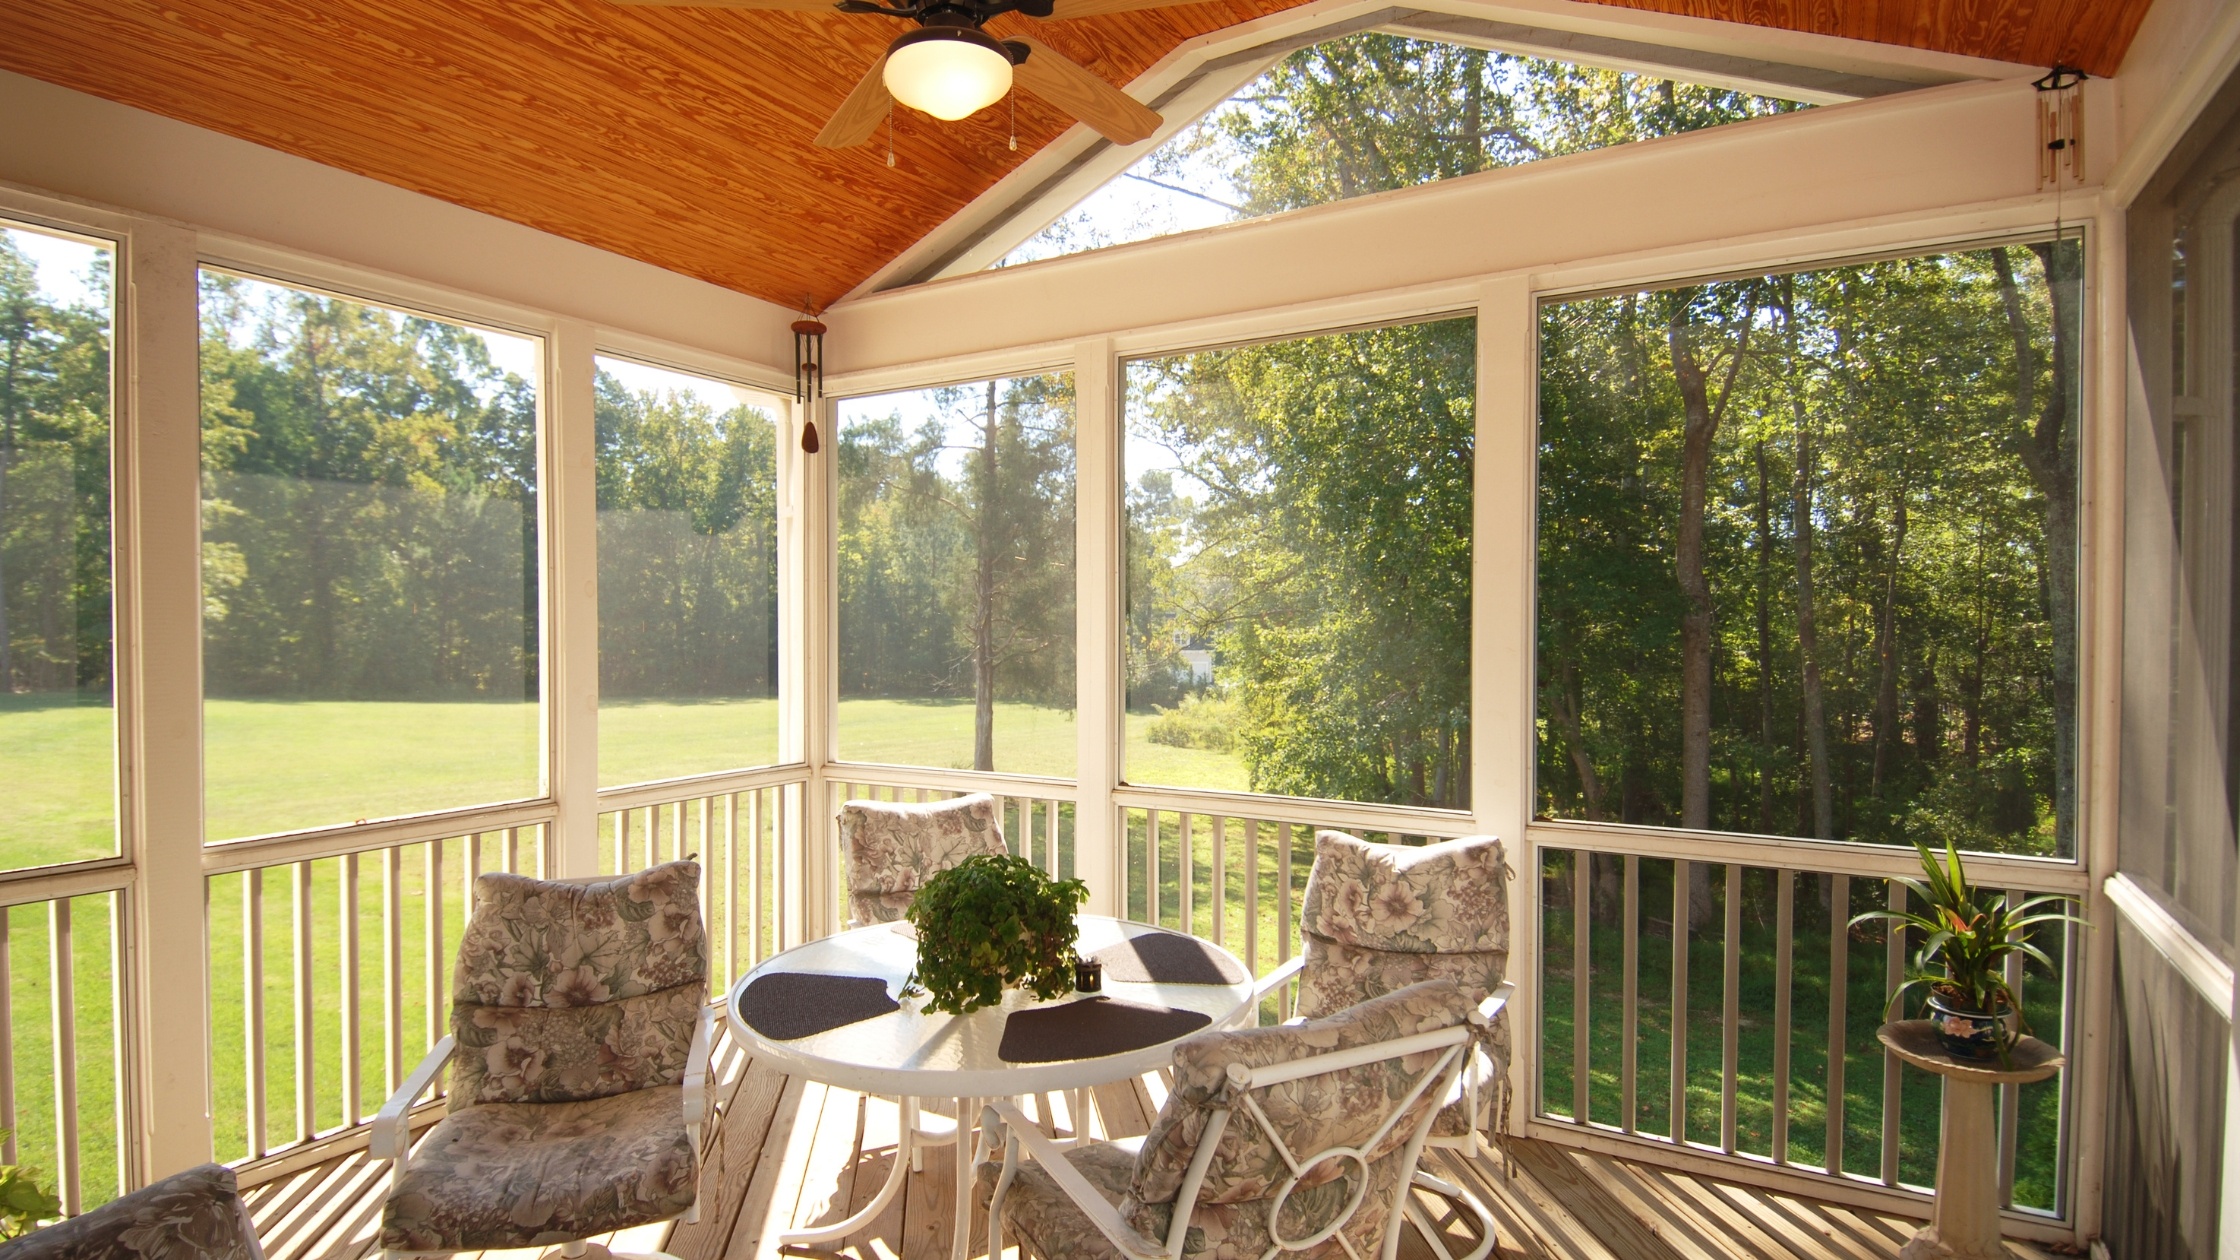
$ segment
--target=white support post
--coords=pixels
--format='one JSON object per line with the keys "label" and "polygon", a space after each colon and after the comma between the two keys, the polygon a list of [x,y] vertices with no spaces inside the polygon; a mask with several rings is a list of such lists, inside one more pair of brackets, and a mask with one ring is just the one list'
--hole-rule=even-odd
{"label": "white support post", "polygon": [[2083,977],[2073,994],[2081,1006],[2068,1052],[2066,1088],[2075,1122],[2064,1173],[2079,1244],[2095,1238],[2102,1232],[2107,1109],[2111,1083],[2113,1028],[2115,912],[2102,887],[2118,867],[2121,773],[2125,444],[2130,353],[2125,214],[2105,206],[2094,219],[2086,243],[2086,303],[2079,317],[2089,358],[2079,416],[2083,472],[2080,483],[2079,639],[2078,857],[2089,875],[2084,917],[2101,927],[2072,936],[2084,959],[2064,958],[2064,970]]}
{"label": "white support post", "polygon": [[542,666],[546,701],[546,766],[556,811],[547,874],[566,879],[597,874],[598,772],[598,610],[594,388],[596,343],[591,325],[571,319],[557,324],[547,350],[548,377],[544,409],[542,554],[546,617]]}
{"label": "white support post", "polygon": [[[781,516],[781,623],[799,651],[780,651],[798,720],[787,725],[798,733],[797,753],[810,769],[798,810],[787,811],[776,840],[780,853],[780,947],[788,947],[833,931],[833,844],[830,791],[824,772],[837,751],[837,594],[835,540],[837,531],[835,406],[821,399],[791,408],[792,422],[781,436],[780,484],[790,490],[794,507],[790,529]],[[817,454],[802,450],[803,430],[813,422],[818,434]]]}
{"label": "white support post", "polygon": [[1075,874],[1089,886],[1088,912],[1118,916],[1125,913],[1117,895],[1121,859],[1119,815],[1112,796],[1121,779],[1124,665],[1121,658],[1123,461],[1120,366],[1110,339],[1080,342],[1074,356],[1076,406],[1077,666],[1077,800],[1075,818]]}
{"label": "white support post", "polygon": [[1528,1084],[1537,1078],[1538,1012],[1537,862],[1528,837],[1533,772],[1534,666],[1535,302],[1528,279],[1521,275],[1491,280],[1482,289],[1478,307],[1477,350],[1476,466],[1473,484],[1471,805],[1476,829],[1505,838],[1518,873],[1510,887],[1514,945],[1507,967],[1519,991],[1508,1007],[1513,1020],[1512,1131],[1521,1131],[1537,1094]]}
{"label": "white support post", "polygon": [[115,545],[123,841],[138,865],[138,885],[130,896],[134,948],[130,963],[135,1012],[138,1148],[128,1180],[138,1185],[210,1160],[213,1146],[209,1085],[203,833],[200,616],[199,339],[196,236],[187,230],[139,222],[124,240],[117,335]]}

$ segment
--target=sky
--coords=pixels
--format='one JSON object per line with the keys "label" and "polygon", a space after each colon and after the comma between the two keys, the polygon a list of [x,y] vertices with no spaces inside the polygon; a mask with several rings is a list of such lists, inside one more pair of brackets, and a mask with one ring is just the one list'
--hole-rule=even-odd
{"label": "sky", "polygon": [[779,400],[768,392],[717,379],[600,354],[596,360],[597,371],[617,379],[634,393],[679,394],[703,403],[719,416],[738,406],[762,410],[776,419]]}
{"label": "sky", "polygon": [[[904,432],[914,431],[930,420],[943,425],[948,443],[961,449],[977,440],[964,429],[970,421],[970,413],[955,407],[944,409],[937,404],[935,389],[920,389],[842,399],[839,404],[839,423],[842,427],[895,414],[900,416]],[[1123,457],[1130,482],[1147,469],[1180,467],[1177,458],[1164,447],[1129,434]],[[955,476],[966,454],[962,449],[946,452],[942,462],[944,473]]]}
{"label": "sky", "polygon": [[95,306],[99,295],[88,283],[88,268],[104,248],[83,239],[12,227],[0,228],[10,244],[30,260],[35,270],[37,291],[44,300],[57,305],[70,306]]}

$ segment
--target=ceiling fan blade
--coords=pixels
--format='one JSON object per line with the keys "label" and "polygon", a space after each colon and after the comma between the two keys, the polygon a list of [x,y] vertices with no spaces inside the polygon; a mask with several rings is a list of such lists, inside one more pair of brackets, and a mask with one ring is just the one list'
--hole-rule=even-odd
{"label": "ceiling fan blade", "polygon": [[1014,36],[1006,41],[1027,46],[1030,55],[1014,69],[1015,84],[1084,122],[1117,145],[1130,145],[1152,136],[1163,122],[1160,115],[1045,44],[1030,37]]}
{"label": "ceiling fan blade", "polygon": [[871,139],[892,108],[893,100],[884,83],[883,72],[886,58],[883,53],[859,81],[814,140],[819,147],[838,149],[855,146]]}
{"label": "ceiling fan blade", "polygon": [[1048,18],[1057,20],[1090,17],[1154,8],[1173,7],[1185,4],[1197,3],[1201,0],[1054,0],[1053,10]]}
{"label": "ceiling fan blade", "polygon": [[634,7],[662,7],[813,12],[836,12],[835,0],[607,0],[613,4]]}

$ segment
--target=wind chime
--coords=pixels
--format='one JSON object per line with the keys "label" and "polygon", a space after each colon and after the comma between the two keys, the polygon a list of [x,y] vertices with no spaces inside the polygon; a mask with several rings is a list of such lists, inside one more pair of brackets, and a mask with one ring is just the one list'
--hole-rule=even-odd
{"label": "wind chime", "polygon": [[2038,91],[2038,185],[2041,190],[2049,186],[2059,190],[2064,182],[2063,170],[2066,166],[2067,182],[2082,183],[2085,173],[2083,142],[2083,94],[2080,85],[2089,77],[2081,70],[2058,63],[2032,84]]}
{"label": "wind chime", "polygon": [[791,325],[794,336],[796,356],[796,401],[804,407],[801,447],[805,453],[816,454],[821,446],[814,419],[814,403],[824,395],[823,364],[823,339],[828,327],[817,318],[814,309],[805,307],[804,317]]}

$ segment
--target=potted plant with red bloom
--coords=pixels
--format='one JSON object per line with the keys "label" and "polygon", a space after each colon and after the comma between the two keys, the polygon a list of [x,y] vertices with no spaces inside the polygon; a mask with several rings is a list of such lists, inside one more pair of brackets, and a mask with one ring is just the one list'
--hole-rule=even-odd
{"label": "potted plant with red bloom", "polygon": [[2034,927],[2061,922],[2084,923],[2081,918],[2050,907],[2065,901],[2059,895],[2042,895],[2011,903],[2002,893],[1986,894],[1969,883],[1955,847],[1948,842],[1943,859],[1916,841],[1926,880],[1899,879],[1925,907],[1925,912],[1878,908],[1852,917],[1851,924],[1883,919],[1894,931],[1912,929],[1922,935],[1907,979],[1889,999],[1893,1010],[1916,985],[1927,989],[1925,1015],[1935,1023],[1944,1049],[1957,1058],[1983,1060],[2002,1058],[2026,1028],[2018,997],[2005,979],[2009,960],[2018,955],[2053,970],[2051,959],[2028,939]]}

